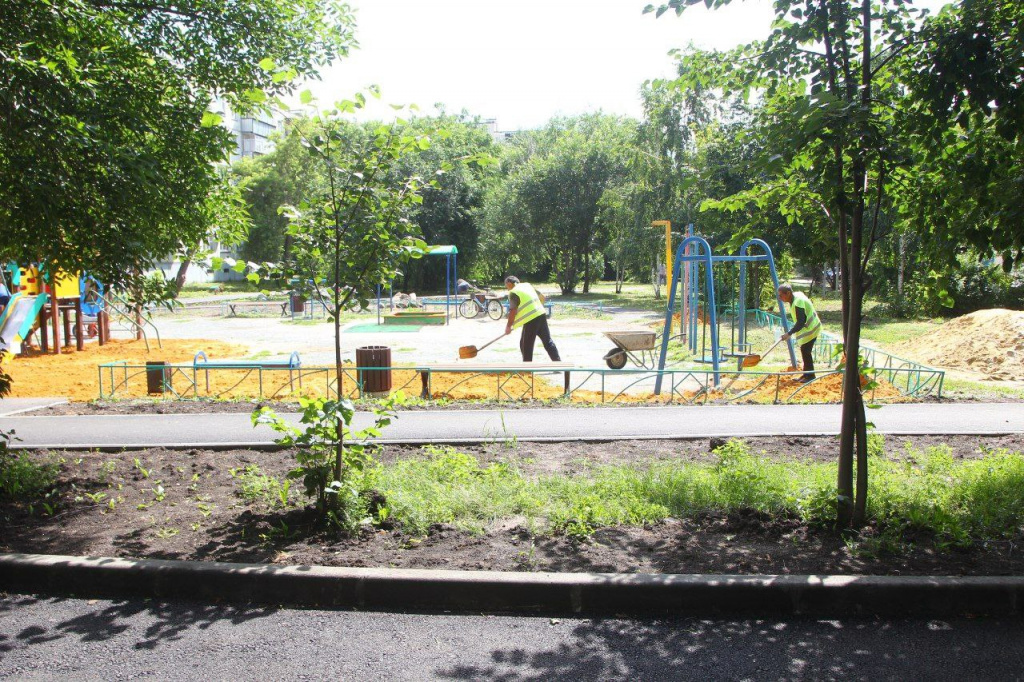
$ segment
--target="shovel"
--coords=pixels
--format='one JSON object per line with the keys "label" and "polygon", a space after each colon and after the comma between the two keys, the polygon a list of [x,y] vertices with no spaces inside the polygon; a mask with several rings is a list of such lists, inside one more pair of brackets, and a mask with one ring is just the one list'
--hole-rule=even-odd
{"label": "shovel", "polygon": [[781,336],[762,354],[754,354],[743,358],[742,365],[744,368],[758,365],[764,357],[768,355],[773,350],[784,340]]}
{"label": "shovel", "polygon": [[490,341],[479,348],[473,345],[464,346],[459,348],[459,359],[468,359],[475,358],[479,352],[486,348],[497,341],[505,337],[507,335],[503,334],[502,335]]}

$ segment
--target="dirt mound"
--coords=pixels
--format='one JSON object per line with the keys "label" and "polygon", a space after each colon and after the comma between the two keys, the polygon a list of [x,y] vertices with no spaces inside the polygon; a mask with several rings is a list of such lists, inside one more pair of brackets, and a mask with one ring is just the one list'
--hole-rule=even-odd
{"label": "dirt mound", "polygon": [[913,340],[894,345],[891,351],[897,355],[933,366],[981,373],[993,379],[1024,381],[1024,311],[1000,309],[989,309],[979,311],[950,320],[937,329]]}

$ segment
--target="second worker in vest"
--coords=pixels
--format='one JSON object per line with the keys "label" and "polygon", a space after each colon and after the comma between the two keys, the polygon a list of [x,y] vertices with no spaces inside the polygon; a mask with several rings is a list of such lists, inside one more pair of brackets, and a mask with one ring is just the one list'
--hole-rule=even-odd
{"label": "second worker in vest", "polygon": [[803,377],[799,380],[805,383],[814,379],[813,346],[821,331],[821,324],[813,305],[808,297],[801,292],[794,292],[790,284],[781,284],[778,289],[779,298],[789,307],[788,313],[793,324],[788,333],[782,335],[783,340],[791,338],[799,346],[803,363]]}
{"label": "second worker in vest", "polygon": [[535,340],[539,337],[548,355],[553,362],[560,362],[560,355],[551,337],[546,318],[544,305],[538,292],[528,283],[521,283],[519,279],[513,276],[505,277],[505,284],[509,298],[509,311],[505,334],[510,334],[514,329],[522,328],[520,346],[523,362],[532,362]]}

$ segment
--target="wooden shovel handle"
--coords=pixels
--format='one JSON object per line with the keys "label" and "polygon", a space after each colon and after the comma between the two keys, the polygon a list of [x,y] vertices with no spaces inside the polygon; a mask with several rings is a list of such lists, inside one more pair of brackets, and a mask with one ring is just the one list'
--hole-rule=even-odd
{"label": "wooden shovel handle", "polygon": [[499,340],[503,338],[504,338],[505,334],[502,334],[502,335],[490,341],[477,349],[477,352],[481,351],[494,343]]}

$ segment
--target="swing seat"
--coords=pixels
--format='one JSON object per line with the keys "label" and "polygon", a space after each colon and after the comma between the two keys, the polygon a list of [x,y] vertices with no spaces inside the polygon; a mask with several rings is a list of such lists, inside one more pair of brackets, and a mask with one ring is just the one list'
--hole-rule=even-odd
{"label": "swing seat", "polygon": [[[715,360],[713,355],[703,355],[699,357],[692,358],[692,361],[695,362],[705,364],[714,364]],[[720,354],[718,361],[720,363],[724,362],[724,357]]]}

